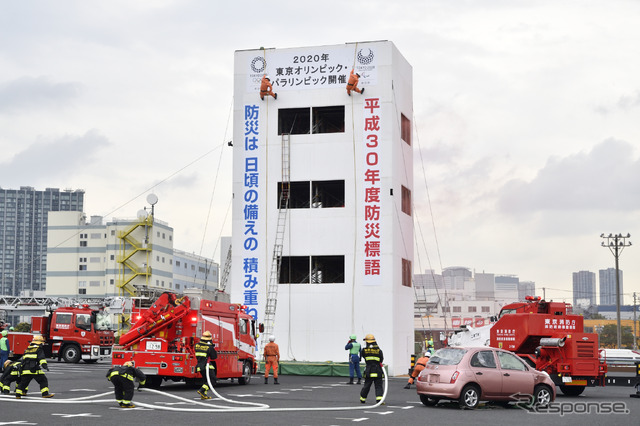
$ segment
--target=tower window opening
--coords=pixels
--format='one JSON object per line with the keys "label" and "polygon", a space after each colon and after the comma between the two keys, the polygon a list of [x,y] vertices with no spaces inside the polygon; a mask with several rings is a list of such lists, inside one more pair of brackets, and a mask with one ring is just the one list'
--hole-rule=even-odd
{"label": "tower window opening", "polygon": [[412,262],[409,260],[403,258],[402,261],[402,285],[408,287],[412,287]]}
{"label": "tower window opening", "polygon": [[[310,204],[310,182],[306,181],[301,182],[289,182],[289,196],[288,194],[289,201],[288,208],[293,209],[309,208]],[[283,189],[283,185],[282,182],[278,182],[278,190],[277,194],[279,203],[281,203],[280,208],[285,208],[285,200],[282,193]]]}
{"label": "tower window opening", "polygon": [[344,283],[344,256],[311,256],[311,283],[317,284],[330,283]]}
{"label": "tower window opening", "polygon": [[317,107],[312,108],[313,123],[312,132],[314,134],[329,133],[344,133],[345,129],[345,116],[344,105],[339,106]]}
{"label": "tower window opening", "polygon": [[410,216],[411,216],[412,213],[411,208],[411,190],[403,186],[401,188],[402,198],[401,202],[402,206],[402,211],[406,214]]}
{"label": "tower window opening", "polygon": [[343,180],[333,180],[331,181],[312,181],[312,195],[311,208],[328,208],[345,207],[345,189]]}
{"label": "tower window opening", "polygon": [[310,108],[296,108],[278,109],[278,135],[287,134],[295,135],[310,134]]}
{"label": "tower window opening", "polygon": [[409,145],[411,145],[411,121],[403,114],[401,114],[401,139],[407,143]]}
{"label": "tower window opening", "polygon": [[279,283],[288,284],[302,284],[309,283],[309,256],[283,256],[281,259],[281,264],[279,278]]}
{"label": "tower window opening", "polygon": [[282,256],[279,278],[279,283],[284,284],[323,284],[344,283],[344,256]]}

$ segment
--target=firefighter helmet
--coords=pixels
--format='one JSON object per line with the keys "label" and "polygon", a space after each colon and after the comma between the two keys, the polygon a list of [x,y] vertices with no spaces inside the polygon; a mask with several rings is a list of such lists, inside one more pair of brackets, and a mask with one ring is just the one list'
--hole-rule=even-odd
{"label": "firefighter helmet", "polygon": [[123,366],[128,367],[133,367],[134,365],[135,364],[131,361],[128,361],[124,363]]}
{"label": "firefighter helmet", "polygon": [[376,340],[373,334],[367,334],[364,339],[365,342],[370,343],[375,342]]}
{"label": "firefighter helmet", "polygon": [[212,339],[212,335],[210,331],[205,331],[202,335],[201,340],[207,340],[207,341]]}
{"label": "firefighter helmet", "polygon": [[269,337],[269,341],[272,342],[276,341],[275,340],[275,336],[274,335],[270,335]]}
{"label": "firefighter helmet", "polygon": [[32,343],[34,343],[41,344],[45,342],[45,340],[43,336],[41,335],[35,335],[33,338]]}
{"label": "firefighter helmet", "polygon": [[431,357],[431,353],[428,351],[427,350],[424,354],[424,357],[430,358]]}
{"label": "firefighter helmet", "polygon": [[11,363],[12,361],[10,360],[6,360],[8,361],[5,361],[3,366],[5,370],[7,367],[8,369],[8,367]]}

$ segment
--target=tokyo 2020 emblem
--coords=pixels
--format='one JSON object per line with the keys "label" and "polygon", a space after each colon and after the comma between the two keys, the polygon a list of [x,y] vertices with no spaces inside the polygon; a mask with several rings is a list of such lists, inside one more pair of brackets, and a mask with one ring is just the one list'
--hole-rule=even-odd
{"label": "tokyo 2020 emblem", "polygon": [[266,60],[262,57],[255,57],[251,62],[251,68],[254,73],[264,73],[266,69]]}
{"label": "tokyo 2020 emblem", "polygon": [[370,49],[360,49],[357,54],[357,61],[362,65],[367,65],[371,64],[374,58],[374,54],[372,50]]}

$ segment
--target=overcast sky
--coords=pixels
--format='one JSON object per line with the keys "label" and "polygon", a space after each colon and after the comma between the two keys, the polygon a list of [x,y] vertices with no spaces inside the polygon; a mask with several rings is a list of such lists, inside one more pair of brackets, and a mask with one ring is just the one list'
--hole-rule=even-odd
{"label": "overcast sky", "polygon": [[231,165],[231,118],[234,51],[264,47],[285,48],[373,40],[391,40],[414,68],[415,167],[414,196],[419,225],[415,271],[462,265],[481,272],[516,275],[546,289],[547,298],[571,299],[572,271],[614,268],[614,256],[601,245],[600,233],[630,233],[638,245],[627,248],[620,257],[626,303],[631,303],[634,290],[640,295],[640,2],[629,0],[558,1],[470,0],[221,2],[177,0],[95,1],[3,1],[0,8],[0,187],[9,188],[23,186],[85,189],[85,213],[113,217],[134,217],[151,191],[158,195],[157,217],[175,227],[174,247],[219,260],[219,236],[230,235]]}

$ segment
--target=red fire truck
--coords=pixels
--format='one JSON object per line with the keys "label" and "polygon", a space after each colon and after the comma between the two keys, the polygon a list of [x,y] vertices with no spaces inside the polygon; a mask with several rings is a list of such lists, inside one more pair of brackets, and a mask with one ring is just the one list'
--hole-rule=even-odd
{"label": "red fire truck", "polygon": [[604,386],[607,366],[599,355],[598,335],[594,333],[584,333],[582,316],[572,314],[572,305],[562,302],[546,302],[539,297],[527,296],[525,301],[513,303],[503,306],[498,319],[490,328],[490,346],[505,349],[514,352],[539,371],[546,371],[564,394],[576,396],[582,393],[587,386]]}
{"label": "red fire truck", "polygon": [[111,355],[114,339],[114,333],[111,329],[108,314],[101,310],[92,310],[88,305],[65,307],[57,308],[45,316],[31,317],[31,333],[8,332],[11,358],[21,357],[33,338],[34,334],[41,334],[46,339],[45,352],[48,357],[56,357],[70,363],[77,363],[81,359],[88,363],[93,363]]}
{"label": "red fire truck", "polygon": [[216,360],[217,379],[237,378],[240,384],[248,384],[252,374],[257,371],[256,354],[256,325],[254,319],[246,313],[241,305],[208,300],[186,296],[179,298],[171,293],[163,293],[149,308],[136,310],[132,316],[132,321],[136,321],[128,332],[120,336],[119,346],[114,347],[112,365],[121,365],[130,360],[147,375],[147,383],[152,387],[159,387],[163,380],[182,381],[189,383],[197,383],[202,377],[196,370],[195,345],[204,331],[210,331],[218,356]]}

